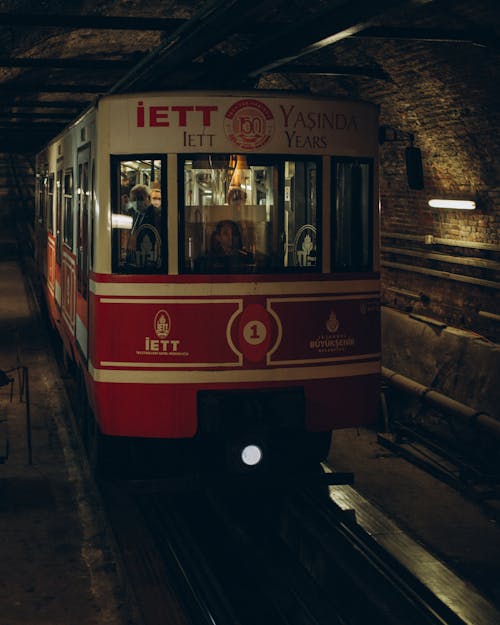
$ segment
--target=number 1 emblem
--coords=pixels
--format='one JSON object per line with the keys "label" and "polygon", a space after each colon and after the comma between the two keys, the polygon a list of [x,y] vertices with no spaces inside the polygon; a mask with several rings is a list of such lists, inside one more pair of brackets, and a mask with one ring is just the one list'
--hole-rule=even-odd
{"label": "number 1 emblem", "polygon": [[257,362],[263,360],[269,347],[271,337],[270,316],[261,304],[253,304],[244,309],[239,321],[239,338],[240,348],[247,360],[253,362]]}

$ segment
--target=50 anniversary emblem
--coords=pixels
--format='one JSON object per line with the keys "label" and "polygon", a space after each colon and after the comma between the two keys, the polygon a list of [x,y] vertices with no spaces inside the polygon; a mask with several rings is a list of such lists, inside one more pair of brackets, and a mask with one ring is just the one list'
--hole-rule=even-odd
{"label": "50 anniversary emblem", "polygon": [[274,118],[272,113],[268,107],[260,101],[253,99],[243,99],[233,104],[226,113],[224,119],[224,129],[227,139],[242,149],[256,149],[261,147],[268,143],[274,132]]}

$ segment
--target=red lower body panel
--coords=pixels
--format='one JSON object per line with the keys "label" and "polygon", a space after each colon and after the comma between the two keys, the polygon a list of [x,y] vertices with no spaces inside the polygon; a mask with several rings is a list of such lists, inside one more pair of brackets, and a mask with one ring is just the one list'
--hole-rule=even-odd
{"label": "red lower body panel", "polygon": [[[217,385],[209,386],[182,384],[145,384],[95,383],[95,407],[102,432],[109,435],[122,436],[164,438],[180,438],[193,437],[198,430],[197,407],[197,392],[203,390],[234,390],[231,386]],[[305,427],[311,431],[321,431],[367,424],[375,420],[379,391],[379,375],[366,375],[341,378],[307,381],[296,385],[304,387],[305,403]],[[283,388],[284,384],[267,384],[264,388]],[[238,385],[238,390],[253,389],[252,385]]]}

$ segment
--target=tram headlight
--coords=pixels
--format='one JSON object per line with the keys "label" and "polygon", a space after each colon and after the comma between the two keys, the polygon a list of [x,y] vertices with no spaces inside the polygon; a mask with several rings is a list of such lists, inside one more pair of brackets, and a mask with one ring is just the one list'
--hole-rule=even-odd
{"label": "tram headlight", "polygon": [[242,448],[241,454],[241,459],[243,463],[247,466],[256,466],[261,462],[263,457],[263,453],[262,448],[255,444],[250,444]]}

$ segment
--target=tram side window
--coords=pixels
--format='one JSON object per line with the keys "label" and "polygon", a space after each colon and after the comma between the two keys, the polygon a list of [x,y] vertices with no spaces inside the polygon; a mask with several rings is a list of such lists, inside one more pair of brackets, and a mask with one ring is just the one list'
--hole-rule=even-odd
{"label": "tram side window", "polygon": [[332,270],[339,272],[369,271],[372,267],[372,237],[373,227],[372,218],[373,186],[372,182],[373,174],[372,161],[365,159],[357,159],[339,158],[334,160],[332,170],[334,174],[332,177],[334,205],[334,213],[332,221],[333,231],[333,239]]}
{"label": "tram side window", "polygon": [[64,242],[71,250],[73,247],[73,241],[74,237],[73,230],[73,173],[72,169],[67,169],[64,175],[64,183],[63,194],[64,202],[63,213],[64,227],[63,231],[64,235]]}
{"label": "tram side window", "polygon": [[48,180],[48,175],[44,172],[37,176],[38,200],[38,224],[45,228],[47,219],[46,210],[46,203]]}
{"label": "tram side window", "polygon": [[54,206],[54,175],[52,172],[49,176],[48,181],[47,209],[47,230],[53,234],[54,228],[53,208]]}
{"label": "tram side window", "polygon": [[230,154],[200,154],[181,158],[179,170],[184,172],[184,185],[180,240],[183,244],[180,262],[181,271],[197,273],[215,273],[280,272],[297,270],[316,271],[318,219],[318,163],[314,161],[273,156]]}
{"label": "tram side window", "polygon": [[285,258],[285,266],[305,270],[320,269],[318,244],[320,239],[318,235],[319,231],[318,188],[318,167],[314,161],[290,161],[285,161],[284,178],[285,227],[287,247],[287,254]]}
{"label": "tram side window", "polygon": [[113,201],[112,210],[112,263],[114,272],[131,274],[158,273],[167,272],[167,241],[166,162],[165,158],[156,158],[149,156],[129,156],[125,157],[111,157],[113,187],[112,192]]}
{"label": "tram side window", "polygon": [[61,263],[62,251],[61,239],[62,221],[63,199],[63,173],[62,169],[57,169],[56,192],[56,261],[59,265]]}

